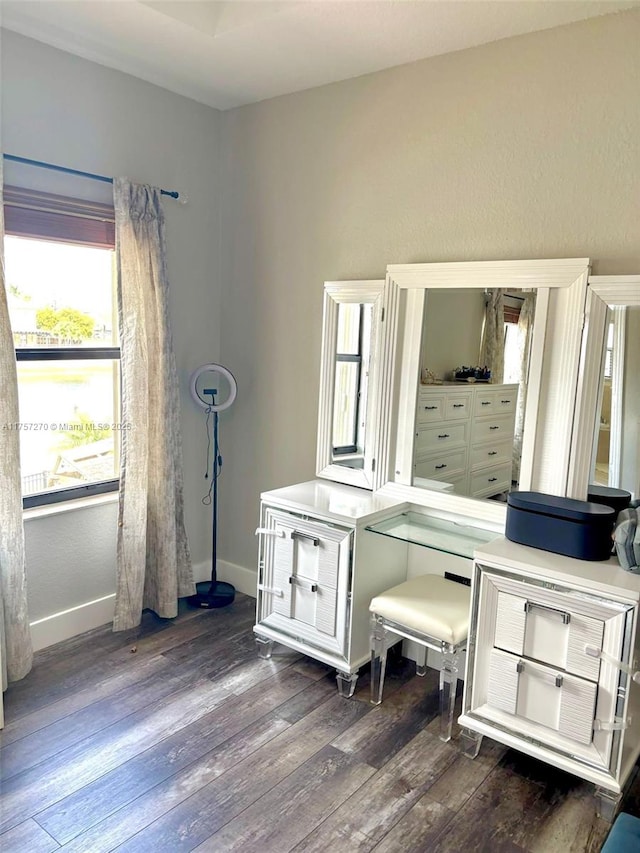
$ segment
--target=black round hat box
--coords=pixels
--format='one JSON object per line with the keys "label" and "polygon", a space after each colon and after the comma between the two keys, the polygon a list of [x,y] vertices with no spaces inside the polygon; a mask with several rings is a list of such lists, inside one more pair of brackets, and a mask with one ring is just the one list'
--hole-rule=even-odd
{"label": "black round hat box", "polygon": [[589,502],[602,504],[608,506],[613,509],[618,513],[629,506],[631,499],[631,493],[625,490],[594,484],[588,485],[588,494],[587,499]]}

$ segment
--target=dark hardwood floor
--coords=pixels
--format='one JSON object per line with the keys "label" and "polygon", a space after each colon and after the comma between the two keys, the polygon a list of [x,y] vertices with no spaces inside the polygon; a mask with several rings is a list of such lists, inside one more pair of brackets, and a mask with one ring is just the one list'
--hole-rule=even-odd
{"label": "dark hardwood floor", "polygon": [[[127,636],[103,628],[38,653],[32,673],[5,693],[6,726],[1,736],[2,799],[0,809],[0,849],[5,853],[106,853],[112,851],[167,853],[190,850],[252,853],[334,851],[489,853],[597,853],[609,827],[595,816],[591,785],[486,740],[475,762],[459,754],[456,739],[446,745],[437,738],[437,672],[417,679],[414,665],[397,656],[391,661],[383,704],[375,709],[368,701],[368,673],[364,668],[354,700],[339,698],[332,669],[280,647],[270,662],[257,659],[252,633],[254,600],[240,595],[232,606],[218,611],[184,610],[173,623],[145,613],[141,629]],[[634,778],[623,808],[640,815],[640,778]]]}

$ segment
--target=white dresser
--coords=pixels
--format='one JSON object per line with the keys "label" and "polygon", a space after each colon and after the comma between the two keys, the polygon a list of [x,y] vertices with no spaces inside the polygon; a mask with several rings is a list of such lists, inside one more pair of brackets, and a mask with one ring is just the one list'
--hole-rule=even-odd
{"label": "white dresser", "polygon": [[370,533],[365,526],[399,514],[407,505],[357,488],[316,480],[266,492],[261,495],[260,545],[259,551],[257,612],[254,629],[260,656],[270,658],[275,641],[337,668],[338,688],[342,695],[351,696],[355,689],[359,667],[369,661],[369,605],[371,598],[406,579],[408,543]]}
{"label": "white dresser", "polygon": [[452,484],[456,493],[481,498],[507,490],[511,487],[512,453],[518,384],[490,385],[486,384],[450,383],[442,385],[420,386],[417,405],[414,453],[414,478],[424,478]]}
{"label": "white dresser", "polygon": [[623,571],[614,559],[606,563],[581,561],[523,546],[501,538],[476,550],[473,573],[471,626],[461,724],[465,751],[475,757],[483,734],[596,784],[600,814],[612,818],[625,783],[640,753],[640,685],[633,682],[627,668],[635,668],[639,649],[637,626],[640,595],[640,576]]}

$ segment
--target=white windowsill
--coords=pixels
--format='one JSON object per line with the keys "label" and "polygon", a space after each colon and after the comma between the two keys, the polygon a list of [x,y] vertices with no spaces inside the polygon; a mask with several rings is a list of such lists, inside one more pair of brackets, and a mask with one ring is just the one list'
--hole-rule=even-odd
{"label": "white windowsill", "polygon": [[29,508],[23,510],[23,521],[29,521],[35,519],[64,513],[72,511],[86,509],[107,504],[116,503],[118,500],[118,491],[96,495]]}

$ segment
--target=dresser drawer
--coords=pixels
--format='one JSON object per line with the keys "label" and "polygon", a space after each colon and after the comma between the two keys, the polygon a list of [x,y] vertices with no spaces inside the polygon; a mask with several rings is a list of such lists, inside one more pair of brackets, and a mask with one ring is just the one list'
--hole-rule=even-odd
{"label": "dresser drawer", "polygon": [[431,457],[423,460],[418,460],[414,466],[414,476],[423,478],[450,481],[452,477],[456,477],[465,471],[467,453],[466,448],[446,454],[439,454],[435,457]]}
{"label": "dresser drawer", "polygon": [[514,424],[514,415],[499,415],[497,416],[474,421],[473,426],[472,440],[473,444],[490,441],[495,443],[504,437],[511,439],[513,434]]}
{"label": "dresser drawer", "polygon": [[447,394],[445,401],[445,420],[458,420],[470,418],[471,412],[471,394]]}
{"label": "dresser drawer", "polygon": [[509,463],[472,473],[470,484],[470,493],[472,497],[479,497],[498,493],[509,489],[511,485],[512,464],[509,460]]}
{"label": "dresser drawer", "polygon": [[445,393],[433,394],[419,394],[417,409],[417,424],[436,422],[444,420],[445,404]]}
{"label": "dresser drawer", "polygon": [[489,388],[477,391],[475,396],[474,413],[475,416],[485,416],[515,413],[518,393],[518,390],[516,386],[496,390]]}
{"label": "dresser drawer", "polygon": [[593,724],[597,691],[597,684],[528,659],[524,660],[516,655],[494,649],[490,656],[489,677],[487,704],[491,707],[544,726],[580,744],[590,744],[593,738]]}
{"label": "dresser drawer", "polygon": [[438,426],[421,427],[417,428],[414,452],[417,456],[436,451],[468,445],[468,437],[469,423],[465,421],[458,423],[444,423]]}
{"label": "dresser drawer", "polygon": [[494,466],[512,462],[513,445],[511,441],[504,441],[502,442],[493,442],[473,447],[471,451],[471,466],[472,470],[480,469],[490,465]]}
{"label": "dresser drawer", "polygon": [[604,620],[577,612],[574,601],[561,592],[547,594],[544,602],[537,600],[535,596],[529,597],[498,592],[497,602],[494,645],[503,650],[557,667],[569,673],[594,681],[598,681],[600,670],[600,660],[585,654],[585,645],[601,648],[604,629]]}

